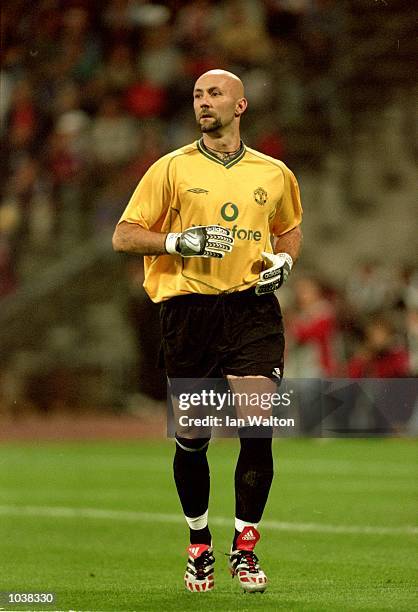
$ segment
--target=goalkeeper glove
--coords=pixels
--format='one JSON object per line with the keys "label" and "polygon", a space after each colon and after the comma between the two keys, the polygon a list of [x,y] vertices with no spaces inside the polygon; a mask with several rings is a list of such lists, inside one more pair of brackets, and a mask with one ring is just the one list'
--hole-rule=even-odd
{"label": "goalkeeper glove", "polygon": [[261,252],[264,259],[270,266],[269,268],[260,273],[259,281],[256,286],[255,293],[258,295],[273,292],[280,288],[287,279],[290,273],[293,263],[292,257],[286,253],[271,254],[273,253]]}
{"label": "goalkeeper glove", "polygon": [[165,247],[168,254],[178,254],[184,257],[207,257],[223,258],[225,254],[232,251],[232,247],[234,243],[234,239],[230,230],[226,228],[216,225],[209,226],[195,226],[187,229],[180,233],[168,233],[165,242]]}

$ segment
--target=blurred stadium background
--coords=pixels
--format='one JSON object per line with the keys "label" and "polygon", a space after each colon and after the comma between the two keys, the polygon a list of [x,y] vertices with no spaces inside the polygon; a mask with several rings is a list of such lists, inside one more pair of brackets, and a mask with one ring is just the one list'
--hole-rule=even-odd
{"label": "blurred stadium background", "polygon": [[[418,282],[416,247],[417,132],[413,4],[399,0],[202,0],[154,2],[126,0],[3,0],[0,115],[3,154],[0,202],[0,536],[0,591],[56,591],[59,609],[134,610],[188,609],[190,602],[181,582],[187,536],[171,475],[172,441],[165,441],[165,382],[155,364],[159,346],[158,311],[141,290],[142,260],[115,255],[110,247],[112,230],[142,174],[158,157],[198,137],[191,109],[193,80],[208,68],[221,67],[235,71],[244,80],[250,105],[243,122],[243,138],[249,145],[285,161],[299,178],[305,210],[303,255],[287,286],[279,290],[287,329],[287,377],[415,377],[418,372]],[[210,448],[212,475],[211,507],[219,569],[217,590],[209,600],[198,602],[202,610],[416,610],[415,541],[417,448],[413,440],[300,440],[275,440],[274,449],[277,471],[259,549],[273,585],[262,599],[237,600],[237,586],[226,573],[223,553],[229,546],[233,513],[232,477],[237,443],[218,439]],[[407,409],[398,432],[417,433],[418,421]]]}
{"label": "blurred stadium background", "polygon": [[86,411],[133,412],[164,398],[164,378],[155,366],[158,349],[158,308],[147,299],[141,287],[142,261],[113,254],[109,237],[139,178],[158,157],[198,137],[191,106],[193,80],[208,68],[221,67],[235,71],[244,80],[250,105],[242,124],[245,143],[286,162],[299,178],[305,210],[303,254],[290,284],[279,292],[286,319],[288,344],[287,375],[295,377],[335,376],[412,377],[418,373],[418,285],[415,226],[417,141],[414,27],[410,4],[397,0],[244,0],[143,2],[130,0],[4,1],[2,11],[1,122],[3,153],[0,210],[0,402],[3,415]]}

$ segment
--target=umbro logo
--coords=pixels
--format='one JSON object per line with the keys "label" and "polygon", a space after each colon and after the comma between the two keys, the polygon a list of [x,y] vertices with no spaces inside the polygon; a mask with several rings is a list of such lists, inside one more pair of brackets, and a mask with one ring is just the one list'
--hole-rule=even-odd
{"label": "umbro logo", "polygon": [[191,188],[186,191],[191,192],[197,194],[207,194],[208,192],[208,190],[201,188]]}
{"label": "umbro logo", "polygon": [[249,530],[246,534],[242,536],[242,540],[249,541],[257,540],[256,539],[256,537],[253,531],[251,530]]}
{"label": "umbro logo", "polygon": [[276,378],[281,378],[281,369],[277,367],[275,367],[272,372],[272,375],[278,377]]}

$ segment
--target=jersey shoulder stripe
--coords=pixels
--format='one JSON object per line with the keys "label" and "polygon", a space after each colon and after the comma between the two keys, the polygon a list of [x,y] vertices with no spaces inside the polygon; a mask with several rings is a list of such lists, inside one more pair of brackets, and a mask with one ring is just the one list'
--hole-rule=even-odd
{"label": "jersey shoulder stripe", "polygon": [[193,155],[194,153],[198,153],[197,144],[193,143],[189,144],[165,154],[157,160],[149,167],[148,172],[158,170],[163,171],[170,168],[172,162],[177,158],[187,155]]}
{"label": "jersey shoulder stripe", "polygon": [[168,161],[174,158],[179,156],[191,154],[199,152],[198,151],[197,144],[196,142],[184,146],[168,153],[159,159],[162,160]]}
{"label": "jersey shoulder stripe", "polygon": [[258,151],[247,146],[246,145],[246,149],[248,153],[254,156],[259,158],[264,161],[268,163],[269,162],[282,170],[288,167],[282,161],[265,154]]}

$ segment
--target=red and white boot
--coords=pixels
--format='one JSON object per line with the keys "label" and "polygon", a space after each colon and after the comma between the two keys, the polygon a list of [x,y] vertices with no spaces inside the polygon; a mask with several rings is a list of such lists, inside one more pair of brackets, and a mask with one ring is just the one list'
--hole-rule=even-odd
{"label": "red and white boot", "polygon": [[215,560],[212,546],[205,544],[190,544],[187,550],[189,555],[184,578],[185,587],[192,592],[204,592],[212,590],[214,586],[214,564]]}
{"label": "red and white boot", "polygon": [[229,558],[229,565],[232,576],[238,576],[239,582],[245,592],[264,592],[267,586],[267,577],[260,567],[258,559],[253,550],[260,538],[259,532],[252,526],[246,526],[240,534],[236,542],[236,549],[231,551]]}

